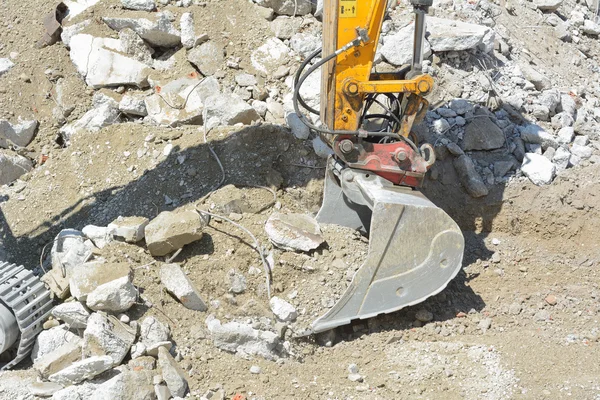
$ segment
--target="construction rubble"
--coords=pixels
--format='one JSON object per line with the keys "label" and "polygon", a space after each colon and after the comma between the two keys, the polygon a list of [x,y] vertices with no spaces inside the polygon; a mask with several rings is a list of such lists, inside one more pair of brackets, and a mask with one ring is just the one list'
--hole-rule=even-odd
{"label": "construction rubble", "polygon": [[[33,46],[43,28],[38,14],[1,20],[0,47],[0,259],[25,257],[53,293],[56,305],[28,360],[16,372],[0,372],[0,397],[28,399],[206,399],[321,398],[411,398],[440,398],[455,390],[467,398],[506,399],[522,394],[527,398],[558,398],[572,392],[575,398],[600,396],[597,368],[591,366],[586,379],[535,386],[536,379],[522,378],[505,356],[497,335],[518,327],[524,330],[510,337],[513,345],[526,336],[537,342],[548,340],[560,349],[598,342],[599,331],[592,325],[600,310],[597,286],[598,248],[574,240],[593,236],[589,223],[598,217],[598,166],[600,162],[600,22],[597,0],[476,1],[466,2],[435,1],[426,24],[425,70],[436,83],[424,121],[413,129],[420,141],[433,144],[437,162],[429,172],[424,188],[449,210],[476,205],[500,208],[503,190],[513,203],[524,195],[519,211],[498,211],[501,239],[467,237],[468,278],[483,275],[489,287],[504,287],[478,303],[472,290],[457,284],[420,306],[351,327],[339,338],[332,333],[300,339],[313,320],[333,307],[366,257],[369,242],[351,229],[318,224],[313,216],[318,209],[325,159],[332,151],[299,120],[292,107],[294,74],[303,60],[322,45],[322,1],[69,0],[58,43],[38,49]],[[411,62],[413,35],[412,10],[406,1],[390,0],[374,68],[385,73]],[[537,278],[531,277],[539,240],[510,236],[534,232],[544,238],[564,235]],[[581,290],[582,276],[540,283],[559,264],[590,277],[593,294]],[[301,96],[314,108],[320,101],[320,73],[307,79]],[[484,212],[457,221],[475,233],[495,226]],[[566,372],[538,353],[526,370],[543,367]],[[35,25],[35,39],[13,37],[12,30]],[[569,205],[569,212],[541,213],[559,203]],[[591,347],[573,353],[574,361],[583,359]],[[34,9],[49,13],[50,3],[40,2]],[[557,262],[560,250],[577,252]],[[309,276],[318,277],[315,286],[303,287]],[[559,325],[575,314],[580,319],[568,326]],[[532,279],[531,287],[511,288]],[[571,239],[575,244],[568,250],[560,247]],[[495,282],[512,278],[513,285]],[[470,380],[470,388],[456,383]]]}

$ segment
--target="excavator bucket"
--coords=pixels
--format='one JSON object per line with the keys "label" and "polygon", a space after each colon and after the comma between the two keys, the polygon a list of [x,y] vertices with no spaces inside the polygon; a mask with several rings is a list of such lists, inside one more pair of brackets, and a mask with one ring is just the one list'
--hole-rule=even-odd
{"label": "excavator bucket", "polygon": [[331,309],[311,324],[313,333],[321,332],[349,323],[354,320],[370,318],[380,314],[390,313],[421,302],[438,293],[455,277],[462,266],[464,239],[458,226],[444,211],[436,206],[417,190],[411,188],[398,186],[372,173],[345,167],[330,157],[326,173],[323,205],[317,216],[318,222],[336,224],[356,229],[369,236],[369,249],[367,257],[343,295]]}

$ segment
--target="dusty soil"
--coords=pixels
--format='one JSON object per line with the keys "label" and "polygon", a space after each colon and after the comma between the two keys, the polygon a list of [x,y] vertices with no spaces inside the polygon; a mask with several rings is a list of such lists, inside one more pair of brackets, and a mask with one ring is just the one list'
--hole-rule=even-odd
{"label": "dusty soil", "polygon": [[[467,242],[463,271],[444,291],[421,305],[339,329],[333,347],[324,346],[319,338],[294,338],[313,318],[325,312],[331,299],[340,295],[353,271],[359,267],[368,247],[365,239],[348,230],[332,226],[323,227],[327,245],[308,255],[272,250],[262,227],[272,211],[315,213],[319,208],[325,161],[316,157],[309,142],[297,141],[286,128],[272,124],[209,131],[208,141],[223,162],[226,187],[206,198],[223,176],[198,127],[155,128],[133,123],[116,124],[97,133],[76,137],[68,149],[54,144],[57,128],[52,119],[52,84],[43,72],[51,67],[73,82],[67,95],[76,107],[72,119],[88,110],[92,94],[77,75],[66,50],[61,44],[39,50],[32,46],[41,34],[40,18],[49,10],[46,1],[2,2],[0,58],[18,51],[17,64],[1,81],[0,117],[39,118],[42,127],[30,149],[33,158],[44,152],[50,159],[23,178],[24,182],[2,189],[0,208],[6,246],[12,261],[35,267],[43,250],[61,228],[81,228],[88,224],[104,226],[120,215],[156,216],[160,212],[189,204],[226,215],[241,214],[239,223],[251,231],[274,256],[273,293],[295,304],[301,315],[288,334],[292,354],[276,362],[255,358],[247,360],[218,350],[212,344],[204,322],[210,313],[222,320],[248,321],[263,329],[272,328],[261,261],[243,232],[226,223],[213,221],[202,240],[186,247],[176,258],[211,306],[207,314],[188,310],[164,292],[157,276],[162,260],[154,260],[142,245],[114,244],[103,255],[128,262],[135,271],[135,283],[141,290],[139,303],[128,313],[134,320],[150,314],[170,325],[182,366],[189,372],[192,396],[222,385],[229,397],[242,392],[250,398],[487,399],[600,399],[599,329],[600,297],[598,269],[600,265],[600,165],[586,165],[568,170],[545,188],[517,178],[495,188],[483,199],[471,199],[459,185],[428,180],[423,191],[461,225]],[[207,2],[203,7],[193,6],[197,25],[227,46],[227,54],[241,59],[240,66],[249,68],[249,48],[258,47],[269,33],[266,21],[251,11],[252,5],[244,0]],[[0,398],[16,398],[13,378],[33,379],[26,362],[18,370],[0,375]],[[534,48],[539,59],[550,62],[531,29],[515,27],[512,18],[502,16],[526,48]],[[118,1],[105,1],[78,18],[125,14],[116,5]],[[238,296],[229,292],[231,270],[246,275],[247,290]],[[435,320],[422,326],[414,317],[422,307],[433,313]],[[365,382],[350,382],[347,366],[355,362]],[[551,42],[558,53],[552,60],[568,58],[562,44]],[[231,210],[228,205],[232,199],[241,199],[242,208]],[[261,374],[250,374],[251,365],[261,366]],[[276,188],[276,201],[268,190],[256,186]],[[31,77],[31,84],[20,80],[21,73]],[[176,14],[183,10],[169,7]]]}

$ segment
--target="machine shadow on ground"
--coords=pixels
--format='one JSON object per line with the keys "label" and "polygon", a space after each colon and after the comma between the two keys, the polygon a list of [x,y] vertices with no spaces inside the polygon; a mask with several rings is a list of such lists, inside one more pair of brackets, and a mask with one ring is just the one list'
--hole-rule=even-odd
{"label": "machine shadow on ground", "polygon": [[[197,132],[195,144],[181,148],[176,145],[168,157],[136,179],[124,185],[107,188],[65,206],[36,228],[19,237],[14,237],[5,217],[0,213],[0,233],[4,239],[4,246],[13,257],[10,261],[32,267],[38,264],[43,245],[51,242],[60,229],[69,228],[79,229],[88,224],[105,226],[119,216],[139,215],[153,218],[160,212],[195,203],[212,191],[222,176],[219,167],[211,155],[208,146],[202,142],[202,134]],[[295,191],[323,180],[325,161],[317,157],[311,149],[311,142],[298,141],[284,128],[272,124],[245,127],[210,143],[222,162],[226,174],[224,183],[244,186],[270,185],[269,175],[275,170],[284,178],[281,189],[292,195],[293,202],[297,202],[297,210],[317,211],[321,200],[317,191]],[[428,179],[423,189],[424,195],[447,212],[459,225],[463,231],[466,243],[463,265],[463,269],[478,260],[489,260],[494,252],[487,247],[486,240],[495,218],[502,206],[505,183],[497,183],[492,187],[488,196],[476,199],[469,196],[462,187],[452,165],[453,155],[447,154],[437,160],[437,180]],[[366,321],[358,321],[359,327],[349,331],[345,327],[346,339],[351,339],[354,332],[367,330],[371,332],[412,328],[416,311],[423,307],[433,312],[436,322],[454,319],[459,312],[481,311],[485,306],[483,299],[470,288],[469,281],[475,277],[461,270],[447,288],[424,303]],[[473,152],[472,158],[491,160],[512,158],[506,146],[491,152]],[[214,247],[210,237],[196,245],[191,245],[181,255],[209,254]],[[174,200],[170,205],[164,202],[165,195]],[[181,156],[186,160],[184,166],[180,165]],[[180,185],[183,175],[186,184]],[[240,241],[246,240],[240,235]]]}

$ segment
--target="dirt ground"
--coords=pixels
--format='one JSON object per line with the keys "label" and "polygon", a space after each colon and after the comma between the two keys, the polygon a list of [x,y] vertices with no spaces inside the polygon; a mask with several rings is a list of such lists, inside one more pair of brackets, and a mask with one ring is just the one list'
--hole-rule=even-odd
{"label": "dirt ground", "polygon": [[[210,304],[208,313],[186,310],[163,290],[157,274],[162,261],[153,259],[142,245],[115,244],[99,254],[132,266],[141,295],[139,303],[128,312],[132,320],[151,315],[169,324],[182,367],[189,373],[191,396],[199,396],[212,388],[223,387],[229,398],[239,392],[256,399],[600,399],[600,276],[600,240],[600,164],[588,164],[564,171],[550,186],[538,187],[521,178],[494,187],[489,196],[473,200],[457,183],[450,185],[429,179],[422,191],[459,223],[467,243],[463,269],[444,291],[420,305],[338,329],[333,346],[323,345],[322,338],[294,338],[337,299],[366,255],[368,241],[352,231],[334,226],[322,227],[327,244],[309,255],[273,250],[263,229],[264,223],[274,210],[315,214],[321,202],[324,160],[315,156],[310,142],[297,141],[284,126],[266,124],[240,128],[220,128],[210,131],[205,143],[202,128],[189,126],[171,129],[124,123],[76,137],[67,149],[54,144],[57,128],[52,121],[52,84],[43,72],[51,67],[72,81],[73,118],[88,110],[92,98],[60,44],[40,50],[32,46],[41,34],[40,19],[48,10],[48,3],[38,0],[28,3],[5,0],[0,5],[0,58],[18,51],[16,66],[3,78],[0,90],[0,118],[19,116],[39,119],[42,127],[30,149],[34,159],[44,152],[50,159],[22,178],[24,182],[2,189],[0,207],[7,251],[12,261],[35,267],[45,246],[63,227],[80,229],[87,224],[105,226],[120,215],[156,216],[159,212],[184,206],[204,208],[225,215],[242,215],[240,220],[274,256],[273,292],[293,304],[301,315],[285,336],[291,342],[290,355],[274,362],[258,358],[246,359],[215,349],[204,324],[210,313],[223,321],[244,321],[264,329],[272,327],[261,261],[243,232],[224,222],[212,222],[201,241],[185,247],[176,259]],[[195,23],[227,45],[227,51],[249,64],[246,49],[261,45],[268,23],[254,14],[243,12],[252,4],[236,1],[211,1],[191,8],[201,16]],[[13,399],[18,391],[16,378],[35,379],[25,362],[16,371],[0,374],[0,399]],[[231,276],[240,271],[247,278],[247,289],[241,295],[230,294]],[[86,16],[120,13],[113,1],[105,1]],[[221,179],[221,170],[209,152],[209,144],[219,156],[225,171],[225,186],[206,198]],[[423,308],[433,313],[434,321],[421,325],[414,315]],[[350,382],[347,367],[356,363],[364,381]],[[235,29],[213,17],[219,13],[240,22]],[[568,56],[567,50],[552,42],[560,60]],[[521,36],[530,48],[540,40]],[[249,372],[252,365],[261,367],[260,375]],[[29,84],[20,79],[22,73],[32,78]],[[264,186],[276,190],[276,199]]]}

